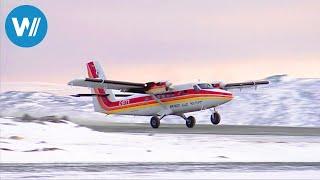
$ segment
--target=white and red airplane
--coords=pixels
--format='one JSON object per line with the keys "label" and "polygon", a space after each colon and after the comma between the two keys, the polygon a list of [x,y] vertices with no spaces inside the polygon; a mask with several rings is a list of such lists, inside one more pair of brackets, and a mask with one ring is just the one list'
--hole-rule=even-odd
{"label": "white and red airplane", "polygon": [[[132,115],[141,116],[151,116],[150,125],[154,128],[158,128],[160,125],[160,120],[167,115],[174,115],[182,117],[186,122],[186,126],[190,128],[194,127],[196,121],[193,116],[186,117],[183,113],[198,111],[208,109],[213,109],[210,118],[211,122],[215,125],[219,124],[221,118],[215,107],[223,104],[233,99],[233,94],[227,90],[236,88],[255,87],[258,85],[269,84],[269,82],[264,80],[239,83],[224,84],[220,82],[214,83],[192,83],[177,85],[173,85],[167,81],[165,82],[155,82],[141,83],[107,80],[101,67],[98,62],[90,62],[86,64],[89,78],[81,79],[76,79],[69,82],[68,85],[86,87],[92,88],[92,94],[78,94],[73,96],[77,97],[86,96],[93,96],[93,102],[95,111],[107,114]],[[128,93],[115,94],[113,90],[120,90],[120,92],[126,92]]]}

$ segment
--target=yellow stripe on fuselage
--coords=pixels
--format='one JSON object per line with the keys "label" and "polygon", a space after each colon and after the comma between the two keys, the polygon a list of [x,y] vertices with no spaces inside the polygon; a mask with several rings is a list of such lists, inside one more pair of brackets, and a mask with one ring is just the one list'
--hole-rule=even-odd
{"label": "yellow stripe on fuselage", "polygon": [[[232,99],[232,97],[225,97],[214,96],[210,97],[193,97],[181,99],[164,102],[161,102],[166,105],[171,105],[177,103],[183,103],[192,101],[203,100],[201,101],[208,100],[212,100],[210,99],[219,100],[225,100]],[[131,107],[124,107],[119,109],[113,110],[111,110],[107,111],[107,114],[112,114],[121,113],[127,111],[137,110],[145,108],[148,108],[156,106],[160,106],[161,105],[157,102],[153,102],[155,103],[139,105]]]}

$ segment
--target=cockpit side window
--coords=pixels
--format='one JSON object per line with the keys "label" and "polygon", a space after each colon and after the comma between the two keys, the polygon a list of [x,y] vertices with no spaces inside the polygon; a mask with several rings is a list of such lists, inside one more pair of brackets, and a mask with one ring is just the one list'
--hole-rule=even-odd
{"label": "cockpit side window", "polygon": [[212,85],[207,83],[202,83],[197,85],[202,89],[213,89]]}

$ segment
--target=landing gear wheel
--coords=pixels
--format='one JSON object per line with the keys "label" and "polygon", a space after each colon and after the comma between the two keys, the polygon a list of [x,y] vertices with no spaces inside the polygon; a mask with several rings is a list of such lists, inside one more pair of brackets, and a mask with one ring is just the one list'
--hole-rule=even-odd
{"label": "landing gear wheel", "polygon": [[186,120],[186,126],[189,128],[193,128],[196,122],[196,120],[193,116],[189,116]]}
{"label": "landing gear wheel", "polygon": [[153,116],[150,121],[150,124],[152,128],[158,128],[160,125],[160,120],[157,116]]}
{"label": "landing gear wheel", "polygon": [[219,123],[221,119],[220,114],[218,112],[214,112],[211,116],[210,118],[213,125],[215,125],[219,124]]}

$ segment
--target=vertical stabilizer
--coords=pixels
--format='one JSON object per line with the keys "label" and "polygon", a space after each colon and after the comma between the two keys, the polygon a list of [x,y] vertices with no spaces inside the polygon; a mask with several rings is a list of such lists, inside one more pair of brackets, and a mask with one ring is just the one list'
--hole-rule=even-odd
{"label": "vertical stabilizer", "polygon": [[[89,78],[96,78],[106,80],[106,77],[103,70],[101,66],[98,62],[94,61],[96,62],[91,62],[87,63],[87,67],[88,75]],[[111,101],[115,101],[115,96],[112,90],[111,89],[103,88],[94,88],[91,90],[93,94],[105,95],[108,94],[106,97],[108,101],[113,102]],[[103,112],[107,111],[105,109],[101,107],[101,98],[98,96],[94,96],[93,99],[94,110],[98,112]],[[98,99],[99,97],[100,99],[100,100]]]}

